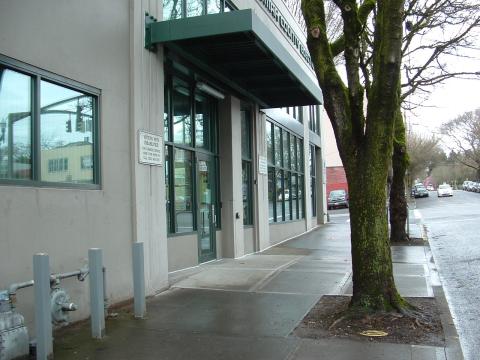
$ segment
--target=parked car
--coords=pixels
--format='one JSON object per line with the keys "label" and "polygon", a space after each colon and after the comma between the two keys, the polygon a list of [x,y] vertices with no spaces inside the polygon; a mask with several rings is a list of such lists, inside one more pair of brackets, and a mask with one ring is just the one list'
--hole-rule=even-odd
{"label": "parked car", "polygon": [[437,196],[440,197],[449,196],[453,196],[453,191],[450,185],[448,184],[440,184],[437,190]]}
{"label": "parked car", "polygon": [[476,183],[472,181],[470,181],[467,187],[467,191],[474,191],[475,187],[475,185]]}
{"label": "parked car", "polygon": [[472,187],[471,185],[472,189],[471,191],[476,192],[480,192],[480,183],[478,182],[473,182]]}
{"label": "parked car", "polygon": [[427,197],[429,197],[429,195],[428,191],[424,186],[423,184],[416,184],[412,189],[412,193],[414,198]]}
{"label": "parked car", "polygon": [[334,190],[330,192],[330,193],[327,200],[327,208],[330,209],[342,207],[348,208],[349,207],[348,196],[347,192],[344,190]]}
{"label": "parked car", "polygon": [[472,181],[464,181],[462,187],[462,188],[464,191],[468,191],[468,188],[471,182]]}

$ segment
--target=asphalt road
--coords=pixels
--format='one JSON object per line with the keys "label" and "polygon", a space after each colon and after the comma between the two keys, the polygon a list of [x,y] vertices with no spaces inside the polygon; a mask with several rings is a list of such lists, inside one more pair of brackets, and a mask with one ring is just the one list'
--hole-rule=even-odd
{"label": "asphalt road", "polygon": [[454,191],[454,196],[449,198],[437,198],[436,192],[430,192],[430,197],[416,200],[417,208],[421,215],[426,226],[430,244],[441,279],[460,340],[465,359],[469,360],[480,359],[480,193],[475,193],[460,191]]}

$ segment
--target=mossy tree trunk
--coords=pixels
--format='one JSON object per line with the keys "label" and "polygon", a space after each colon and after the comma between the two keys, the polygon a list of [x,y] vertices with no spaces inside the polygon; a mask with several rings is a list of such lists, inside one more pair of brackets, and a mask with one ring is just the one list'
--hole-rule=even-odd
{"label": "mossy tree trunk", "polygon": [[[393,277],[392,263],[388,230],[386,202],[387,196],[386,188],[388,170],[392,155],[395,117],[400,101],[399,96],[402,32],[403,0],[365,0],[359,7],[355,0],[333,0],[341,11],[344,24],[342,37],[333,43],[329,43],[326,34],[325,16],[323,0],[302,0],[302,9],[308,29],[307,43],[318,80],[324,95],[324,105],[332,125],[349,184],[350,202],[350,217],[353,281],[353,293],[351,306],[372,310],[402,309],[406,304],[397,292]],[[371,79],[362,83],[360,75],[361,55],[360,45],[366,21],[375,8],[375,29],[373,45]],[[335,67],[333,57],[343,50],[348,84],[344,84]],[[367,93],[367,112],[363,112],[365,89]]]}
{"label": "mossy tree trunk", "polygon": [[393,173],[390,191],[389,207],[390,213],[390,239],[392,243],[407,241],[410,239],[406,229],[406,224],[408,212],[407,202],[405,192],[405,177],[409,162],[406,143],[406,131],[402,116],[400,111],[398,111],[395,120],[395,127],[393,145],[393,152],[392,163]]}

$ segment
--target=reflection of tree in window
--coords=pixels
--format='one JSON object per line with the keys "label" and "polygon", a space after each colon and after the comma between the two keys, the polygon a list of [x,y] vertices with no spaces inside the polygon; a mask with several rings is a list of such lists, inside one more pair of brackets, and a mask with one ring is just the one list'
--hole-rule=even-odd
{"label": "reflection of tree in window", "polygon": [[174,142],[177,143],[187,145],[191,145],[192,141],[191,136],[191,117],[190,94],[189,89],[183,86],[177,85],[174,87],[173,98],[173,128]]}
{"label": "reflection of tree in window", "polygon": [[181,18],[182,16],[182,10],[181,12],[182,5],[182,1],[180,0],[163,0],[163,20],[168,20]]}

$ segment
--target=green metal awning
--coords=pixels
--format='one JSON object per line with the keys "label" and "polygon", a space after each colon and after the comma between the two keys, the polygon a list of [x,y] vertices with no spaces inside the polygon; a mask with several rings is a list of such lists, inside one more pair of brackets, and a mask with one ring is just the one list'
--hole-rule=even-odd
{"label": "green metal awning", "polygon": [[146,47],[150,48],[156,44],[162,44],[170,48],[219,80],[227,84],[235,90],[257,102],[262,108],[323,104],[322,92],[315,79],[299,64],[297,59],[281,44],[276,35],[255,15],[251,9],[223,13],[173,20],[154,22],[147,25],[146,34]]}

